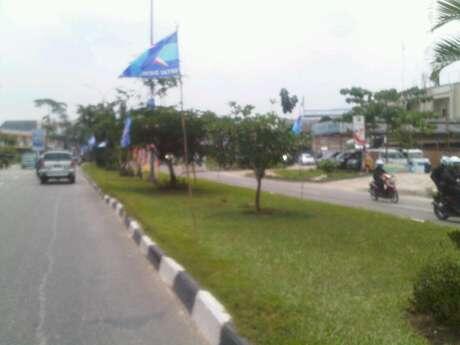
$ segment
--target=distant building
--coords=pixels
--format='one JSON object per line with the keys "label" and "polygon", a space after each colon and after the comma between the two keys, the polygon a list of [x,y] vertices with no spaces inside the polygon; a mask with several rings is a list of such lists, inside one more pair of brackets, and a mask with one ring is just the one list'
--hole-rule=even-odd
{"label": "distant building", "polygon": [[337,109],[304,109],[301,116],[302,128],[304,132],[310,133],[313,125],[321,121],[326,118],[335,120],[341,118],[345,114],[351,110],[349,109],[335,108]]}
{"label": "distant building", "polygon": [[5,121],[0,127],[0,133],[6,134],[15,137],[18,148],[32,148],[32,132],[38,128],[38,121]]}
{"label": "distant building", "polygon": [[424,111],[430,111],[436,113],[441,121],[460,122],[460,83],[456,83],[430,88],[427,89],[427,94],[432,100],[420,104],[419,110]]}
{"label": "distant building", "polygon": [[352,128],[352,124],[338,121],[327,121],[323,122],[314,123],[311,128],[312,140],[312,150],[316,153],[327,151],[331,152],[343,151],[346,147],[346,143],[353,139]]}

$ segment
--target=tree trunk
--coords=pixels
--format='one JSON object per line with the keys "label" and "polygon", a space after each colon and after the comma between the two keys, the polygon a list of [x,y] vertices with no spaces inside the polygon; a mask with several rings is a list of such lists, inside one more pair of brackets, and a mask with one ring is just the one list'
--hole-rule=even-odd
{"label": "tree trunk", "polygon": [[150,168],[149,173],[149,181],[154,184],[156,184],[155,167],[155,159],[156,157],[152,149],[150,152],[150,157],[149,164]]}
{"label": "tree trunk", "polygon": [[193,180],[196,184],[196,171],[195,164],[196,163],[192,162],[192,168]]}
{"label": "tree trunk", "polygon": [[170,178],[170,185],[172,186],[176,186],[177,181],[176,176],[175,174],[172,160],[167,160],[167,165],[169,170]]}
{"label": "tree trunk", "polygon": [[256,176],[257,182],[257,186],[255,202],[256,211],[259,212],[261,211],[260,202],[260,197],[261,187],[262,177],[258,176]]}

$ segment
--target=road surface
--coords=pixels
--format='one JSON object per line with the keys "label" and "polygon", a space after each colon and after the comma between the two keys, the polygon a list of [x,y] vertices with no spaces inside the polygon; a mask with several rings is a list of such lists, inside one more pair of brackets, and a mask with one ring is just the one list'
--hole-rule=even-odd
{"label": "road surface", "polygon": [[[377,202],[371,200],[368,192],[358,191],[341,190],[324,184],[290,182],[268,179],[264,179],[262,183],[262,190],[268,192],[306,199],[325,202],[340,205],[361,208],[409,218],[420,221],[431,221],[439,224],[456,226],[460,226],[459,219],[452,219],[447,222],[441,222],[436,219],[431,204],[432,200],[428,198],[401,195],[399,204],[394,204],[385,200],[380,200]],[[241,176],[241,174],[230,172],[218,172],[205,171],[197,173],[197,177],[231,185],[256,189],[256,182],[254,178]]]}
{"label": "road surface", "polygon": [[30,344],[45,345],[97,345],[101,344],[120,345],[206,345],[202,337],[198,334],[183,308],[172,294],[161,282],[154,271],[140,253],[114,214],[100,199],[82,176],[78,176],[75,185],[61,184],[40,185],[33,171],[14,168],[0,171],[0,342],[6,345]]}

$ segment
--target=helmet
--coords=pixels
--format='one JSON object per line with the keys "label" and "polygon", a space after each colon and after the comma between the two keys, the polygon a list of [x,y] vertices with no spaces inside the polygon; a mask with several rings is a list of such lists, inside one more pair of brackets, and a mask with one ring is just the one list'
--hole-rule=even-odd
{"label": "helmet", "polygon": [[376,166],[382,166],[383,168],[384,163],[382,159],[378,159],[376,162]]}

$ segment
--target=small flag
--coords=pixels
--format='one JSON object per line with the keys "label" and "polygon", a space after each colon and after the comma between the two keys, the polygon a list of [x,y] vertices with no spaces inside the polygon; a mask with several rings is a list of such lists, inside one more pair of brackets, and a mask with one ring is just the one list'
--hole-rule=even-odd
{"label": "small flag", "polygon": [[96,144],[96,139],[94,135],[88,140],[88,145],[90,149],[94,147]]}
{"label": "small flag", "polygon": [[135,78],[146,78],[150,79],[159,78],[167,78],[180,76],[180,66],[178,44],[178,34],[176,32],[158,42],[153,46],[138,57],[124,70],[120,77]]}
{"label": "small flag", "polygon": [[147,108],[151,110],[155,110],[156,105],[155,102],[155,98],[154,97],[150,98],[147,102]]}
{"label": "small flag", "polygon": [[131,117],[128,115],[125,121],[124,127],[122,135],[120,144],[122,148],[126,148],[130,146],[131,142],[130,133],[130,129],[132,121]]}
{"label": "small flag", "polygon": [[292,132],[296,135],[300,135],[302,131],[302,121],[301,116],[299,116],[294,123],[292,128]]}

